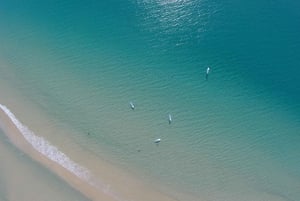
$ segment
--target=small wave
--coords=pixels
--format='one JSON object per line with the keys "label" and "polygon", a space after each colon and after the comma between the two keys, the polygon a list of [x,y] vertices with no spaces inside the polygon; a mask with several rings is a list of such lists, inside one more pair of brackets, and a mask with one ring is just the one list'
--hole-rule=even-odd
{"label": "small wave", "polygon": [[28,142],[32,145],[33,148],[51,160],[57,163],[75,175],[89,184],[97,188],[102,190],[102,192],[110,196],[118,201],[127,201],[119,197],[116,193],[112,191],[109,184],[105,184],[99,180],[94,178],[87,168],[81,166],[70,159],[67,155],[62,152],[56,147],[50,144],[47,140],[42,137],[36,136],[33,131],[32,131],[27,127],[21,123],[9,109],[5,105],[0,104],[0,108],[3,110],[20,132],[26,140]]}
{"label": "small wave", "polygon": [[27,141],[28,142],[39,152],[48,158],[57,163],[78,177],[85,180],[85,181],[89,181],[90,177],[90,175],[89,171],[85,168],[79,165],[73,161],[56,147],[52,145],[46,140],[42,137],[36,136],[31,130],[21,123],[9,109],[5,106],[1,104],[0,103],[0,107],[6,114],[14,124]]}

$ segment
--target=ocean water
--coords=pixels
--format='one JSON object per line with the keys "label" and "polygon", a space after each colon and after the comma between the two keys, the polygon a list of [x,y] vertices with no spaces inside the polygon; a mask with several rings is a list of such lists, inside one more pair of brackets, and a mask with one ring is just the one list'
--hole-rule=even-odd
{"label": "ocean water", "polygon": [[[246,200],[266,200],[295,201],[300,199],[300,37],[300,3],[296,1],[260,1],[242,2],[232,0],[228,2],[201,0],[148,0],[52,1],[44,2],[31,0],[26,2],[13,1],[0,1],[0,61],[6,64],[0,67],[0,79],[12,87],[53,121],[53,125],[70,127],[76,131],[72,139],[86,149],[132,172],[180,200]],[[157,137],[163,139],[158,147],[153,142]],[[207,67],[211,69],[206,81],[205,74]],[[129,101],[135,103],[135,110],[131,110]],[[168,114],[172,115],[172,124],[168,123]]]}

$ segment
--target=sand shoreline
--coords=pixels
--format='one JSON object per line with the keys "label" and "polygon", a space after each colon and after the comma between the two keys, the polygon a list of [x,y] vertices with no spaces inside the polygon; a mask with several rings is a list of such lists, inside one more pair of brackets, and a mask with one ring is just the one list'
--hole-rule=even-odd
{"label": "sand shoreline", "polygon": [[34,200],[51,201],[55,200],[66,201],[70,200],[77,201],[89,201],[89,199],[81,193],[73,188],[58,176],[51,171],[50,171],[39,163],[33,160],[13,145],[0,127],[0,159],[1,163],[0,170],[0,200],[13,201],[30,201]]}
{"label": "sand shoreline", "polygon": [[37,151],[29,144],[20,132],[5,113],[1,109],[0,112],[0,125],[2,129],[4,132],[14,145],[34,160],[38,162],[44,166],[49,169],[64,180],[74,188],[82,193],[89,198],[93,200],[97,197],[94,197],[95,192],[92,191],[92,189],[88,191],[88,186],[82,181],[74,175],[64,168],[52,161],[48,158]]}
{"label": "sand shoreline", "polygon": [[155,189],[153,189],[142,181],[132,177],[124,172],[122,172],[105,161],[101,161],[92,157],[86,160],[84,164],[89,164],[89,168],[90,174],[87,180],[80,178],[62,166],[36,150],[24,137],[24,136],[4,110],[1,107],[0,112],[0,126],[4,132],[15,146],[17,147],[33,159],[41,164],[48,169],[53,172],[75,189],[80,192],[88,198],[92,200],[119,201],[131,201],[135,200],[154,201],[160,200],[163,201],[174,201],[175,199]]}

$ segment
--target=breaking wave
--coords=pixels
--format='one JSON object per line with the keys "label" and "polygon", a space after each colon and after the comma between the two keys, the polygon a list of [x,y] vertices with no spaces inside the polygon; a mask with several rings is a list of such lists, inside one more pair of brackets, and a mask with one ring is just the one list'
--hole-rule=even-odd
{"label": "breaking wave", "polygon": [[121,198],[117,193],[112,190],[110,185],[102,182],[98,179],[94,178],[87,168],[81,166],[70,159],[67,155],[62,152],[56,147],[51,144],[47,140],[42,137],[36,136],[33,131],[31,131],[28,127],[21,123],[11,111],[4,105],[0,104],[0,107],[2,110],[9,118],[17,128],[26,140],[28,142],[32,145],[33,148],[49,159],[57,163],[76,176],[84,181],[100,190],[104,193],[110,196],[118,201],[127,201]]}

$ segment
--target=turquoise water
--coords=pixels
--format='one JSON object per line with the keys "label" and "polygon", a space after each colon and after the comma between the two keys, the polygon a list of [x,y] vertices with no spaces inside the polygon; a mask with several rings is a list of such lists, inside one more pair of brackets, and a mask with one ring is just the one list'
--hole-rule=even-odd
{"label": "turquoise water", "polygon": [[[49,2],[31,1],[24,3],[17,1],[0,1],[0,59],[8,64],[16,79],[10,80],[4,76],[0,77],[14,86],[47,114],[81,133],[74,137],[80,144],[95,153],[108,156],[119,165],[135,170],[137,174],[159,183],[181,200],[185,199],[184,194],[209,200],[300,200],[300,192],[300,53],[300,4],[296,1],[259,1],[243,2],[235,1],[225,2],[219,1],[131,0],[100,1],[53,1]],[[158,147],[152,141],[157,138],[163,139]],[[205,73],[208,66],[212,69],[206,81]],[[131,100],[137,108],[133,112],[129,106]],[[168,114],[172,114],[173,122],[168,125]]]}

